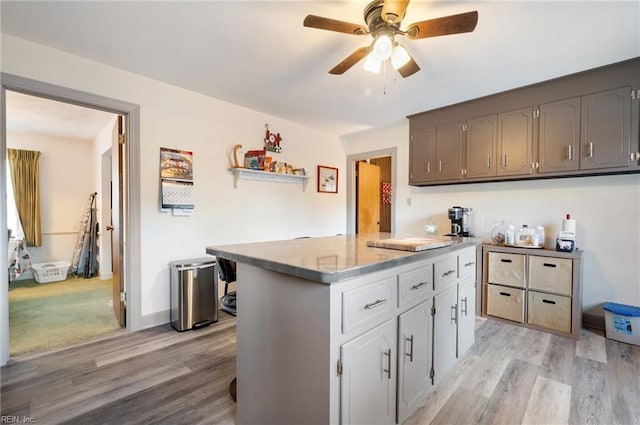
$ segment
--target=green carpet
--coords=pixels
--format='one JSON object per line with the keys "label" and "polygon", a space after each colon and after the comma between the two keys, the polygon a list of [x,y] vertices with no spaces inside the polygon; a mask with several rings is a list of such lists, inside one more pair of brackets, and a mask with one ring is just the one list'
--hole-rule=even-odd
{"label": "green carpet", "polygon": [[10,355],[14,356],[25,353],[77,342],[84,339],[115,331],[120,329],[112,307],[112,280],[88,279],[70,277],[64,281],[38,284],[34,279],[12,281],[9,287],[9,301]]}

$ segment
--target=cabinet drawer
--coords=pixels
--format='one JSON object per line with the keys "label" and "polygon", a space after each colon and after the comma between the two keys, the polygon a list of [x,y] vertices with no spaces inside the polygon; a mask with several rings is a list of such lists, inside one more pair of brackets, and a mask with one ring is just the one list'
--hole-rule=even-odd
{"label": "cabinet drawer", "polygon": [[434,290],[438,292],[445,288],[450,283],[456,282],[458,273],[457,272],[457,255],[450,255],[438,260],[434,264]]}
{"label": "cabinet drawer", "polygon": [[461,252],[458,256],[458,273],[460,280],[464,280],[466,278],[471,276],[475,276],[476,270],[476,249],[466,249]]}
{"label": "cabinet drawer", "polygon": [[571,296],[572,294],[572,259],[567,259],[536,256],[530,255],[529,258],[529,289],[555,292]]}
{"label": "cabinet drawer", "polygon": [[528,291],[528,323],[568,333],[571,332],[571,297],[541,293],[533,291]]}
{"label": "cabinet drawer", "polygon": [[521,254],[514,254],[494,252],[488,252],[488,282],[490,283],[513,286],[525,288],[525,256]]}
{"label": "cabinet drawer", "polygon": [[433,264],[427,265],[398,275],[398,306],[401,307],[414,304],[416,305],[423,301],[433,294]]}
{"label": "cabinet drawer", "polygon": [[342,326],[343,334],[361,325],[374,318],[382,316],[395,309],[393,293],[396,282],[396,277],[395,276],[351,290],[344,291],[342,295]]}
{"label": "cabinet drawer", "polygon": [[487,309],[487,314],[494,316],[503,318],[522,323],[524,322],[524,290],[515,288],[489,284],[488,286]]}

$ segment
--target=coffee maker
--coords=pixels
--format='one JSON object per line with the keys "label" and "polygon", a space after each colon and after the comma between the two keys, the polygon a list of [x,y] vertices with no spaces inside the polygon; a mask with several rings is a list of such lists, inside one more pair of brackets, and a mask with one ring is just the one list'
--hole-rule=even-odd
{"label": "coffee maker", "polygon": [[473,236],[473,208],[466,208],[458,206],[454,206],[448,209],[448,216],[451,221],[451,232],[448,236],[456,236],[469,237]]}

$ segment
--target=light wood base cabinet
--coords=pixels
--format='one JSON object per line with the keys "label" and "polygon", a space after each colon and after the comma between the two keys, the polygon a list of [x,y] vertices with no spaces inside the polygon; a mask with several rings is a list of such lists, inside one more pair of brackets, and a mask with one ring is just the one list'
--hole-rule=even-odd
{"label": "light wood base cabinet", "polygon": [[578,338],[581,326],[581,305],[582,251],[568,253],[542,249],[532,249],[509,247],[494,245],[482,245],[482,314],[508,320],[538,329]]}

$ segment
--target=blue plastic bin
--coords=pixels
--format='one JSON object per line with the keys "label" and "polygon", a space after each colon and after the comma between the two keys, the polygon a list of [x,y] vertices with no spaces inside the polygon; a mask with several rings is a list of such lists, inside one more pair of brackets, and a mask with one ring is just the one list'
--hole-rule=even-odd
{"label": "blue plastic bin", "polygon": [[608,338],[636,345],[640,345],[640,307],[633,306],[609,302],[605,302],[603,306],[605,316],[606,336]]}

